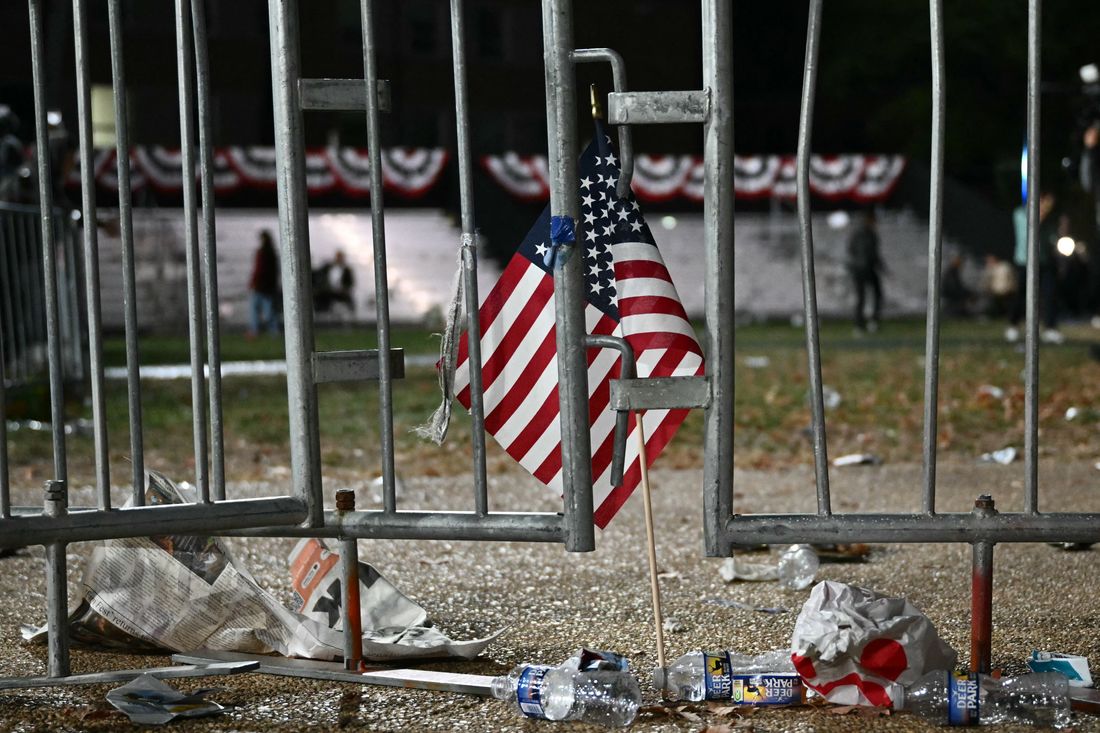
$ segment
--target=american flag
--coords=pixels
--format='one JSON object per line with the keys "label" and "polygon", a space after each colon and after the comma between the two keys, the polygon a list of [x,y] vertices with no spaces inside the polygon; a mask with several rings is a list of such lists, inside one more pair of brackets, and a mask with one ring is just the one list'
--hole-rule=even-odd
{"label": "american flag", "polygon": [[[620,200],[615,193],[620,173],[616,153],[603,125],[597,122],[596,136],[578,162],[582,219],[576,223],[577,257],[583,253],[587,286],[585,313],[587,333],[625,337],[635,352],[638,378],[702,375],[703,354],[635,197]],[[484,297],[479,312],[480,321],[486,429],[510,455],[542,482],[560,495],[562,479],[553,277],[546,255],[550,248],[550,209],[548,205],[525,238],[492,290]],[[637,428],[632,414],[622,486],[612,487],[610,475],[616,413],[609,408],[609,381],[620,376],[620,354],[608,349],[588,349],[589,416],[591,432],[594,520],[603,529],[640,482]],[[645,421],[647,457],[651,465],[684,420],[688,410],[649,410]],[[465,333],[460,342],[454,384],[455,396],[466,408],[470,407],[468,346]]]}

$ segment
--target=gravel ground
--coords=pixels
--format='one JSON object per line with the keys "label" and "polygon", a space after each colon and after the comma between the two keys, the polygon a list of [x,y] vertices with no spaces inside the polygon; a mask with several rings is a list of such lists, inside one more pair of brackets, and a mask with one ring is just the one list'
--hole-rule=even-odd
{"label": "gravel ground", "polygon": [[[582,644],[628,654],[640,670],[655,665],[640,499],[634,498],[600,537],[596,553],[568,554],[557,545],[360,541],[360,553],[407,593],[425,605],[438,625],[457,639],[509,629],[474,662],[433,663],[432,668],[482,674],[503,673],[520,661],[558,662]],[[774,583],[725,584],[718,575],[720,560],[702,557],[700,471],[656,471],[652,474],[665,615],[679,619],[684,630],[666,636],[670,659],[698,647],[754,653],[787,646],[797,612],[810,591],[783,591]],[[471,731],[585,730],[584,726],[527,721],[502,703],[475,697],[252,675],[179,681],[183,690],[213,684],[226,688],[213,699],[240,706],[221,718],[175,724],[188,730],[253,731],[313,729]],[[995,552],[994,665],[1009,674],[1024,672],[1024,660],[1034,648],[1080,654],[1100,661],[1100,551],[1066,552],[1044,545],[999,545]],[[930,616],[965,665],[969,648],[969,548],[964,545],[876,545],[868,563],[823,565],[818,578],[848,582],[907,597]],[[0,731],[128,730],[130,726],[103,701],[109,685],[0,693]],[[42,674],[45,648],[22,643],[18,625],[43,619],[42,549],[35,547],[0,561],[2,674]],[[647,731],[699,731],[710,725],[740,725],[762,731],[932,730],[907,713],[872,719],[815,707],[759,712],[741,721],[698,708],[699,720],[645,714],[633,727]],[[833,472],[834,509],[844,512],[918,510],[919,465],[840,468]],[[939,466],[941,511],[967,511],[978,493],[993,493],[1002,512],[1020,509],[1023,468],[970,463]],[[812,470],[804,467],[780,472],[736,472],[736,505],[744,513],[812,509]],[[1100,511],[1100,473],[1089,463],[1047,463],[1043,467],[1043,510]],[[239,557],[264,586],[284,595],[288,586],[285,558],[292,540],[230,540]],[[402,507],[457,507],[468,501],[470,479],[407,479]],[[526,477],[505,475],[491,478],[494,509],[554,510],[555,502]],[[77,649],[73,655],[74,672],[168,664],[163,656],[136,657]],[[705,601],[713,597],[788,608],[786,613],[768,614],[721,607]],[[84,545],[69,549],[71,588],[80,576]],[[1076,716],[1077,730],[1100,731],[1100,717]],[[90,488],[73,491],[72,504],[90,504]],[[657,701],[653,688],[642,682],[647,702]],[[16,490],[15,502],[30,502],[33,495]],[[258,486],[237,487],[237,496],[261,490]],[[364,504],[370,493],[360,481]]]}

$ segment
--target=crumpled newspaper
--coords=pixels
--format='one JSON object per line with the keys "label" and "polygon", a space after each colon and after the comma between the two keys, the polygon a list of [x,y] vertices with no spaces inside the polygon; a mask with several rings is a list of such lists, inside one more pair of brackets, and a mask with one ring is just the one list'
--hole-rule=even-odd
{"label": "crumpled newspaper", "polygon": [[[297,582],[298,610],[287,609],[274,595],[261,587],[218,537],[162,536],[110,540],[97,544],[89,557],[82,580],[83,598],[69,616],[70,635],[75,641],[133,652],[211,650],[277,654],[330,661],[342,657],[343,645],[339,587],[319,582],[339,573],[339,556],[318,540],[303,540],[292,553],[291,560],[301,557],[305,547],[317,555],[327,553],[326,572],[314,573],[316,595],[306,596]],[[359,563],[364,658],[377,661],[446,657],[475,658],[502,630],[480,640],[454,641],[433,626],[424,609],[402,594],[369,564]],[[189,493],[155,470],[147,472],[147,505],[190,502]],[[46,629],[24,626],[24,639],[45,641]],[[311,564],[301,571],[308,574]]]}
{"label": "crumpled newspaper", "polygon": [[797,619],[791,641],[792,661],[806,684],[834,704],[849,705],[892,706],[900,702],[903,690],[929,671],[954,669],[957,653],[939,637],[930,619],[904,598],[889,598],[869,590],[832,581],[822,581],[815,586]]}

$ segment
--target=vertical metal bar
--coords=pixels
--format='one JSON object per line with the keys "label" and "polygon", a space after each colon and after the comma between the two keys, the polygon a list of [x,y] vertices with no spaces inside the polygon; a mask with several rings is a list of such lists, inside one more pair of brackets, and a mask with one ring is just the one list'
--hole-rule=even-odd
{"label": "vertical metal bar", "polygon": [[191,352],[193,429],[195,456],[196,483],[201,503],[210,502],[205,394],[203,300],[200,290],[200,280],[197,223],[197,210],[195,198],[194,119],[193,76],[191,62],[191,45],[190,0],[175,0],[177,68],[178,78],[182,167],[181,171],[183,198],[188,301],[189,335]]}
{"label": "vertical metal bar", "polygon": [[[52,543],[45,546],[47,570],[46,578],[48,666],[48,674],[52,677],[65,677],[70,673],[69,637],[67,622],[67,568],[66,547],[65,543]],[[51,480],[46,482],[44,514],[50,517],[61,517],[67,513],[67,482],[60,480]]]}
{"label": "vertical metal bar", "polygon": [[[582,253],[574,251],[577,242],[566,241],[559,249],[553,266],[559,387],[565,542],[568,551],[591,551],[595,548],[593,513],[585,322],[584,314],[585,300]],[[551,214],[575,223],[579,216],[577,161],[575,72],[570,57],[574,44],[571,0],[542,0],[542,9],[551,201]]]}
{"label": "vertical metal bar", "polygon": [[[25,319],[24,344],[25,349],[24,353],[29,375],[37,370],[37,365],[31,362],[31,348],[37,346],[46,336],[46,310],[43,290],[45,274],[44,262],[40,256],[42,252],[41,233],[37,231],[33,217],[20,217],[19,221],[21,233],[19,239],[21,246],[19,256],[26,269],[24,282],[17,287],[22,312]],[[60,300],[65,294],[59,290],[59,325],[61,309]],[[65,343],[63,333],[58,333],[63,348]]]}
{"label": "vertical metal bar", "polygon": [[0,295],[4,301],[3,310],[4,322],[0,326],[3,330],[5,337],[12,346],[11,350],[12,358],[12,379],[18,378],[19,363],[15,362],[14,355],[21,352],[14,346],[18,339],[15,333],[15,305],[19,300],[13,297],[15,286],[12,284],[20,281],[11,264],[15,247],[14,227],[12,227],[12,219],[16,215],[11,211],[3,211],[0,217],[3,227],[0,231]]}
{"label": "vertical metal bar", "polygon": [[[62,332],[63,336],[62,346],[68,346],[71,369],[67,376],[69,380],[82,381],[87,373],[87,351],[80,323],[79,260],[80,236],[77,228],[71,218],[66,217],[60,212],[54,212],[60,231],[64,233],[61,239],[64,256],[64,273],[69,273],[62,280],[61,294],[63,307],[62,315],[67,316]],[[64,340],[66,325],[69,338]]]}
{"label": "vertical metal bar", "polygon": [[28,341],[26,330],[27,318],[23,312],[23,295],[27,284],[37,279],[25,271],[27,261],[23,253],[26,249],[26,238],[22,223],[23,215],[12,212],[5,224],[10,238],[5,256],[10,264],[8,272],[9,282],[5,284],[4,291],[8,293],[8,298],[11,340],[15,345],[15,356],[13,360],[12,379],[26,378],[26,345]]}
{"label": "vertical metal bar", "polygon": [[297,3],[293,0],[268,0],[276,160],[277,188],[282,252],[280,257],[286,352],[289,425],[293,483],[297,496],[307,504],[309,527],[323,524],[316,387],[313,379],[312,354],[314,347],[311,271],[301,109],[297,102],[297,88],[300,75],[297,23]]}
{"label": "vertical metal bar", "polygon": [[82,219],[89,356],[97,497],[99,510],[111,509],[110,482],[110,470],[105,408],[105,381],[102,351],[101,304],[97,223],[92,132],[90,78],[85,0],[73,0],[73,15],[75,46],[75,73],[76,79],[82,209]]}
{"label": "vertical metal bar", "polygon": [[132,215],[132,194],[131,190],[127,102],[122,27],[118,0],[108,0],[108,12],[116,136],[116,146],[120,227],[123,264],[122,268],[130,441],[132,470],[132,502],[134,506],[144,506],[144,460],[141,386],[139,373],[140,361],[138,342],[137,300]]}
{"label": "vertical metal bar", "polygon": [[375,293],[378,347],[382,357],[379,362],[380,441],[382,474],[384,489],[384,511],[396,512],[396,495],[394,477],[394,453],[391,361],[388,356],[390,352],[390,331],[389,308],[381,152],[381,139],[377,91],[377,75],[372,0],[360,0],[362,30],[368,152],[370,156],[370,196],[375,284]]}
{"label": "vertical metal bar", "polygon": [[[10,491],[10,480],[8,460],[8,443],[6,423],[7,419],[6,370],[5,361],[6,357],[5,340],[10,332],[4,328],[4,324],[0,321],[0,519],[7,519],[11,517]],[[4,263],[0,261],[0,273],[5,271]]]}
{"label": "vertical metal bar", "polygon": [[52,215],[53,197],[47,130],[45,75],[43,53],[42,0],[29,0],[29,13],[36,130],[36,154],[38,174],[39,202],[43,257],[52,431],[53,463],[55,479],[64,482],[67,478],[67,467],[64,431],[64,398],[58,314],[57,279]]}
{"label": "vertical metal bar", "polygon": [[477,278],[477,234],[475,228],[468,100],[466,81],[466,58],[463,0],[451,0],[452,53],[455,91],[456,135],[462,227],[462,248],[461,255],[463,286],[467,319],[467,334],[470,393],[475,510],[480,516],[488,513],[487,483],[486,479],[484,411],[479,309],[480,303]]}
{"label": "vertical metal bar", "polygon": [[970,671],[988,674],[991,670],[992,630],[993,542],[974,542],[972,548],[972,605]]}
{"label": "vertical metal bar", "polygon": [[940,345],[940,289],[942,260],[944,141],[945,117],[945,57],[942,22],[942,0],[929,0],[931,39],[932,89],[932,133],[931,142],[927,301],[925,352],[925,382],[923,438],[923,511],[928,514],[935,513],[936,470],[938,427],[938,388]]}
{"label": "vertical metal bar", "polygon": [[804,72],[797,150],[797,202],[800,236],[804,311],[812,419],[812,434],[817,494],[818,514],[824,516],[831,515],[829,475],[820,353],[820,341],[816,286],[809,177],[813,117],[817,72],[822,5],[821,0],[811,0],[808,20]]}
{"label": "vertical metal bar", "polygon": [[[993,569],[993,543],[986,541],[972,543],[972,595],[970,668],[972,672],[990,673],[991,668]],[[993,498],[989,495],[982,495],[976,499],[972,515],[977,520],[992,518],[997,515]]]}
{"label": "vertical metal bar", "polygon": [[[343,648],[344,666],[346,670],[358,671],[362,661],[362,630],[358,548],[356,538],[339,537],[342,578],[342,591],[341,608],[343,616]],[[336,491],[336,509],[342,518],[346,512],[355,512],[355,492],[349,488]]]}
{"label": "vertical metal bar", "polygon": [[704,125],[704,232],[706,272],[704,283],[704,306],[706,325],[706,371],[711,387],[711,402],[704,412],[704,538],[707,555],[716,556],[729,552],[724,536],[727,521],[732,513],[733,485],[734,377],[734,301],[733,130],[732,79],[732,0],[702,0],[702,54],[703,86],[711,90],[710,113]]}
{"label": "vertical metal bar", "polygon": [[1038,511],[1038,431],[1039,323],[1038,300],[1040,275],[1038,258],[1039,202],[1042,189],[1040,183],[1040,148],[1041,6],[1040,0],[1028,0],[1027,153],[1027,225],[1026,306],[1024,444],[1025,469],[1024,510],[1031,515]]}
{"label": "vertical metal bar", "polygon": [[216,204],[212,178],[214,167],[211,135],[210,78],[205,10],[205,0],[192,0],[192,14],[198,107],[198,133],[200,156],[200,180],[202,199],[202,227],[200,245],[205,302],[210,423],[211,464],[210,468],[212,491],[215,500],[225,500],[224,432],[223,423],[220,340],[220,320],[218,307],[217,250],[215,223]]}

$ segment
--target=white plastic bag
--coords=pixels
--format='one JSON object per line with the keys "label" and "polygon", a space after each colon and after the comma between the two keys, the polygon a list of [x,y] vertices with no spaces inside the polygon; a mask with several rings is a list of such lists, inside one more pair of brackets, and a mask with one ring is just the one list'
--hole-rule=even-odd
{"label": "white plastic bag", "polygon": [[796,621],[791,643],[792,661],[806,685],[837,705],[893,706],[900,702],[903,689],[930,671],[955,668],[957,653],[940,639],[931,620],[904,598],[887,598],[869,590],[832,581],[822,581],[815,586]]}

